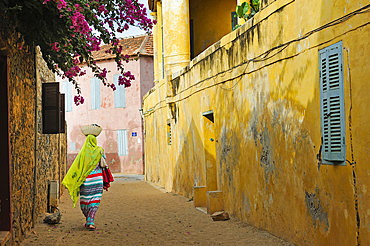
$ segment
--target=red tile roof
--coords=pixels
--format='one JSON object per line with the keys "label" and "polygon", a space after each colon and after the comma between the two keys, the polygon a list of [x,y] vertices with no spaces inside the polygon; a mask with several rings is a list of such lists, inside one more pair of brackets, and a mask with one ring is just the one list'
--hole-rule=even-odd
{"label": "red tile roof", "polygon": [[[153,38],[152,34],[143,34],[145,35],[141,35],[120,39],[120,45],[123,47],[122,52],[123,55],[135,56],[138,55],[153,56]],[[112,54],[104,52],[109,49],[112,45],[103,45],[99,51],[97,51],[93,52],[94,61],[95,60],[115,59],[114,58],[116,57]]]}

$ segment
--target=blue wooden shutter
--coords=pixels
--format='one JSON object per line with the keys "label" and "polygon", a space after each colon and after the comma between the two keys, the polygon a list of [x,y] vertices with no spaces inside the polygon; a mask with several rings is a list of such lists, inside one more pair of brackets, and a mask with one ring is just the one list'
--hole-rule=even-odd
{"label": "blue wooden shutter", "polygon": [[118,79],[120,75],[118,74],[119,75],[114,75],[114,83],[116,87],[116,90],[114,91],[115,103],[115,108],[124,108],[126,107],[125,94],[125,86],[123,85],[118,85]]}
{"label": "blue wooden shutter", "polygon": [[92,110],[99,109],[100,109],[101,102],[100,101],[100,81],[99,79],[94,77],[95,78],[91,78],[91,108]]}
{"label": "blue wooden shutter", "polygon": [[235,27],[238,23],[238,16],[237,18],[236,12],[231,12],[231,28],[232,26],[231,30],[233,31]]}
{"label": "blue wooden shutter", "polygon": [[72,84],[68,81],[63,81],[63,92],[65,95],[65,108],[66,112],[72,112]]}
{"label": "blue wooden shutter", "polygon": [[127,156],[128,154],[128,147],[127,130],[125,129],[123,130],[117,130],[117,137],[118,155],[121,156]]}
{"label": "blue wooden shutter", "polygon": [[321,128],[323,141],[322,156],[324,161],[335,162],[345,162],[345,127],[344,114],[345,116],[344,105],[343,64],[342,57],[342,42],[339,42],[319,51],[320,71],[321,108]]}

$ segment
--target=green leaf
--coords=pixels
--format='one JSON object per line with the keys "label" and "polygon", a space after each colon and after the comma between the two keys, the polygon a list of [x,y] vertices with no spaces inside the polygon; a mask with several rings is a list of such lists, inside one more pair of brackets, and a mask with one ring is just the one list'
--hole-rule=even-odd
{"label": "green leaf", "polygon": [[252,5],[259,5],[260,1],[258,0],[252,0]]}
{"label": "green leaf", "polygon": [[236,12],[239,18],[246,18],[244,17],[247,12],[248,12],[250,6],[249,5],[247,2],[243,2],[240,6],[238,4],[236,7]]}
{"label": "green leaf", "polygon": [[235,30],[241,26],[238,24],[234,26],[232,30],[234,31]]}
{"label": "green leaf", "polygon": [[250,7],[248,3],[246,2],[245,2],[242,4],[243,8],[243,15],[245,15],[248,11]]}
{"label": "green leaf", "polygon": [[236,13],[240,19],[241,18],[243,17],[243,8],[241,6],[237,5],[236,8]]}
{"label": "green leaf", "polygon": [[252,5],[255,11],[258,12],[259,11],[260,1],[261,0],[252,0]]}

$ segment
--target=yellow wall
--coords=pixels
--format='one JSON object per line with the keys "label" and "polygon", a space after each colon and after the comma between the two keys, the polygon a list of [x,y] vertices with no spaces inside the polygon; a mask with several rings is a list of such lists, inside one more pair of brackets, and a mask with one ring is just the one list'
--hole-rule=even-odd
{"label": "yellow wall", "polygon": [[[367,193],[370,186],[369,155],[370,151],[370,115],[366,109],[370,108],[370,102],[368,98],[370,70],[368,66],[370,29],[369,24],[370,12],[358,13],[333,25],[314,32],[312,31],[368,5],[370,1],[360,0],[355,2],[344,0],[333,1],[317,0],[306,1],[278,0],[267,6],[251,20],[247,21],[241,28],[227,35],[196,58],[185,68],[173,75],[167,86],[165,80],[160,81],[144,98],[145,129],[146,179],[181,195],[193,197],[193,186],[206,186],[207,181],[206,158],[206,135],[203,112],[213,110],[216,155],[217,185],[223,193],[226,212],[282,238],[299,245],[366,245],[370,240],[370,197]],[[324,165],[316,158],[320,155],[321,135],[319,70],[318,56],[319,50],[339,41],[343,42],[343,63],[345,106],[346,158],[355,164],[342,166]],[[172,144],[168,145],[166,140],[167,119],[171,122]],[[283,49],[272,49],[284,43],[289,44]],[[266,53],[269,58],[263,59]]]}
{"label": "yellow wall", "polygon": [[158,61],[157,63],[158,68],[158,72],[157,76],[159,77],[155,77],[155,80],[159,80],[164,78],[163,73],[164,75],[164,70],[163,57],[162,53],[163,51],[162,28],[163,24],[162,11],[162,7],[160,2],[157,2],[157,44],[155,48],[157,48]]}
{"label": "yellow wall", "polygon": [[197,0],[190,0],[190,19],[193,19],[194,39],[194,55],[196,56],[213,44],[219,40],[226,34],[231,32],[232,29],[231,24],[231,12],[235,12],[237,1],[235,0],[205,0],[201,1]]}

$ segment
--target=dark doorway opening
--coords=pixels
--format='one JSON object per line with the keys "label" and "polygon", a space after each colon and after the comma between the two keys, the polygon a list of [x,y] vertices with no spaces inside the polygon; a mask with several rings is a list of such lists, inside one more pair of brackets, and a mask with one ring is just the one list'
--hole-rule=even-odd
{"label": "dark doorway opening", "polygon": [[1,170],[0,175],[0,217],[0,231],[10,231],[11,227],[11,204],[10,181],[10,157],[9,124],[9,111],[8,88],[8,75],[7,56],[0,55],[0,113],[1,117],[0,126],[0,147],[2,150],[2,160],[0,163]]}

